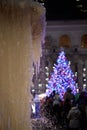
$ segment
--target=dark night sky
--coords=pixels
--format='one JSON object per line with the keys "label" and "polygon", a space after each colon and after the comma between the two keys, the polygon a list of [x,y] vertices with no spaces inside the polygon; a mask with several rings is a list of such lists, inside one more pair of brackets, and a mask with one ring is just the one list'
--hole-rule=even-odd
{"label": "dark night sky", "polygon": [[[87,0],[79,0],[78,2],[75,0],[45,0],[45,4],[44,5],[46,8],[46,19],[49,20],[76,20],[85,19],[83,20],[87,19]],[[81,7],[76,7],[80,5],[81,5],[83,6]]]}

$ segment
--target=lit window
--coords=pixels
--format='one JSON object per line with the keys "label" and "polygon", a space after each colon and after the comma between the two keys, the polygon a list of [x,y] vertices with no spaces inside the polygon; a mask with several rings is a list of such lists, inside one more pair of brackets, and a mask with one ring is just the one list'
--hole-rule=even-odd
{"label": "lit window", "polygon": [[81,8],[83,5],[81,4],[76,6],[79,7],[77,8]]}
{"label": "lit window", "polygon": [[70,48],[71,44],[71,41],[69,36],[65,34],[61,36],[59,40],[60,47],[63,47]]}
{"label": "lit window", "polygon": [[87,34],[84,34],[81,39],[81,47],[83,48],[87,48]]}

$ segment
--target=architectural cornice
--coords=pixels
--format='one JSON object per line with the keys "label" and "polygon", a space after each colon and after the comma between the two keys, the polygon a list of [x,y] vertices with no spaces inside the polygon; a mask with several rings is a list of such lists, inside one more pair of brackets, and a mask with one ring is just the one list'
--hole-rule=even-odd
{"label": "architectural cornice", "polygon": [[58,31],[76,31],[85,30],[83,31],[87,30],[87,20],[83,20],[85,21],[48,21],[47,24],[47,29],[46,27],[47,31],[55,31],[53,30]]}

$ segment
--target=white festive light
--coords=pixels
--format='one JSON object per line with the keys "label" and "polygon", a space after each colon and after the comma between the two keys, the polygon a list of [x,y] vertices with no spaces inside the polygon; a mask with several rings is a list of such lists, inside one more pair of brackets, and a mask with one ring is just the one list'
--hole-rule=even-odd
{"label": "white festive light", "polygon": [[83,68],[83,71],[86,71],[86,68]]}
{"label": "white festive light", "polygon": [[77,72],[75,72],[75,76],[77,76]]}
{"label": "white festive light", "polygon": [[82,79],[85,81],[86,81],[86,79]]}
{"label": "white festive light", "polygon": [[49,74],[50,73],[46,72],[46,75],[49,76]]}
{"label": "white festive light", "polygon": [[42,84],[37,85],[40,87],[42,87]]}
{"label": "white festive light", "polygon": [[50,69],[46,66],[45,69],[48,70]]}
{"label": "white festive light", "polygon": [[86,75],[87,74],[83,73],[83,77],[86,77]]}
{"label": "white festive light", "polygon": [[50,80],[48,79],[50,78],[46,78],[46,81]]}
{"label": "white festive light", "polygon": [[83,87],[86,87],[86,84],[83,84]]}
{"label": "white festive light", "polygon": [[35,103],[34,102],[31,106],[32,110],[32,112],[34,115],[36,111],[35,107]]}

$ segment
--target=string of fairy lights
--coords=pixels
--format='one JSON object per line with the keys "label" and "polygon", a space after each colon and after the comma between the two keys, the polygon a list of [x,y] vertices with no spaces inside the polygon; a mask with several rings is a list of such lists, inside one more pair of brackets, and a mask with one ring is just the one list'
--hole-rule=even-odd
{"label": "string of fairy lights", "polygon": [[87,70],[86,72],[85,62],[83,62],[83,89],[86,89],[86,82],[87,78],[86,80],[87,74],[86,76]]}
{"label": "string of fairy lights", "polygon": [[87,0],[76,0],[76,6],[80,12],[86,13],[87,11]]}
{"label": "string of fairy lights", "polygon": [[[78,10],[79,11],[82,13],[87,13],[87,0],[75,0],[75,5],[74,5]],[[33,0],[40,3],[43,5],[45,4],[46,0]]]}

